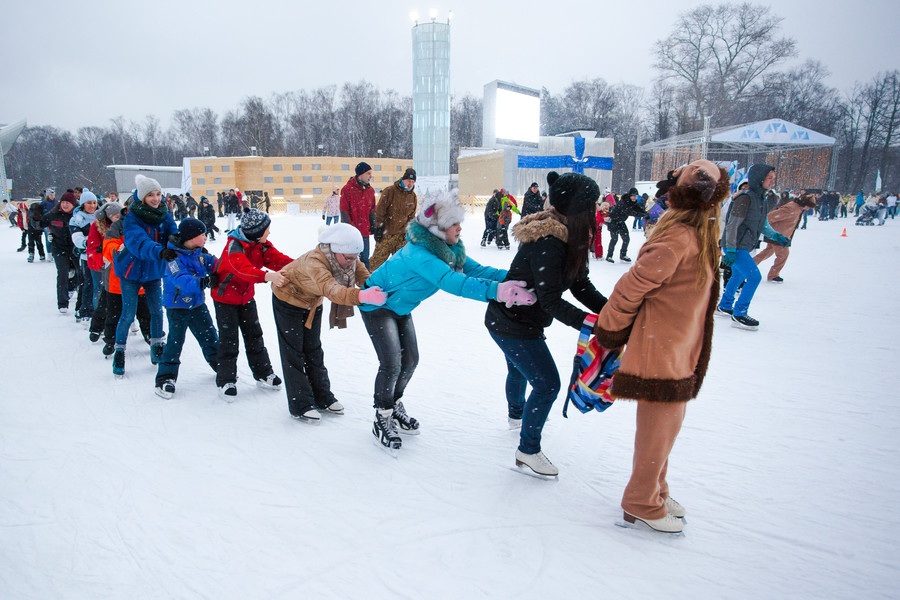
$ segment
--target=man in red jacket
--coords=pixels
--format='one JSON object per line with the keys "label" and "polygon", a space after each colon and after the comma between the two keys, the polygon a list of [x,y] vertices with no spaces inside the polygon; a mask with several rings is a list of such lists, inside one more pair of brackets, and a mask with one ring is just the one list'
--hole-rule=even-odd
{"label": "man in red jacket", "polygon": [[376,205],[374,189],[370,186],[373,175],[372,167],[365,162],[360,162],[355,169],[356,176],[350,179],[341,190],[340,209],[342,222],[351,224],[359,230],[363,238],[363,249],[359,256],[364,265],[369,269],[369,236],[375,225],[375,211]]}

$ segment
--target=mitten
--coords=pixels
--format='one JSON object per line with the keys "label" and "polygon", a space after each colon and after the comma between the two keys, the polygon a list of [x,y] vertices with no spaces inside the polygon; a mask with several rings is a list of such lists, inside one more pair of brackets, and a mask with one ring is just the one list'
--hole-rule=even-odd
{"label": "mitten", "polygon": [[163,248],[159,254],[159,258],[168,262],[176,259],[178,255],[175,249],[167,248]]}
{"label": "mitten", "polygon": [[731,267],[735,261],[736,255],[736,248],[725,248],[725,256],[721,260],[722,266],[727,267]]}
{"label": "mitten", "polygon": [[379,287],[375,286],[375,287],[364,289],[359,292],[359,299],[361,303],[371,304],[379,306],[385,303],[387,296]]}
{"label": "mitten", "polygon": [[535,303],[536,299],[535,295],[531,292],[525,289],[526,282],[522,281],[506,281],[498,284],[497,289],[497,301],[505,304],[508,309],[515,305],[530,305]]}

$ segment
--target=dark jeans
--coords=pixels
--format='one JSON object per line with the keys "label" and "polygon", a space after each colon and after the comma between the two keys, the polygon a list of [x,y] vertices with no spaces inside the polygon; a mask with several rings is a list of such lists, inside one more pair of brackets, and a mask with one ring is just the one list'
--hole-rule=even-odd
{"label": "dark jeans", "polygon": [[369,250],[370,252],[369,236],[363,235],[363,249],[361,253],[360,251],[359,257],[365,266],[368,271],[369,267]]}
{"label": "dark jeans", "polygon": [[[558,396],[561,388],[560,377],[551,353],[543,339],[521,339],[505,337],[489,332],[491,336],[504,353],[507,365],[506,394],[508,406],[508,417],[515,419],[523,419],[518,450],[527,454],[535,454],[541,450],[541,433],[553,403]],[[531,383],[532,389],[526,401],[525,392],[527,383]]]}
{"label": "dark jeans", "polygon": [[237,357],[239,353],[239,331],[243,339],[248,362],[254,378],[258,380],[267,378],[273,371],[263,338],[263,332],[260,324],[255,300],[251,300],[247,303],[239,305],[226,304],[217,301],[214,303],[219,334],[219,341],[217,357],[218,366],[216,382],[219,388],[228,383],[236,383],[237,375]]}
{"label": "dark jeans", "polygon": [[624,222],[615,222],[609,224],[608,228],[610,235],[610,241],[608,246],[607,257],[612,258],[619,236],[622,236],[622,246],[620,250],[620,257],[626,257],[630,239],[630,235],[627,227]]}
{"label": "dark jeans", "polygon": [[159,363],[156,378],[156,385],[160,386],[168,379],[177,380],[181,354],[188,328],[199,343],[205,360],[212,365],[216,365],[218,341],[218,336],[206,304],[202,304],[192,309],[180,309],[170,308],[166,309],[169,327],[169,332],[163,355]]}
{"label": "dark jeans", "polygon": [[80,285],[78,287],[78,292],[76,306],[76,317],[84,317],[91,318],[94,310],[94,305],[93,301],[94,295],[92,271],[89,269],[85,260],[77,259]]}
{"label": "dark jeans", "polygon": [[[734,316],[746,316],[751,302],[761,279],[761,274],[753,258],[747,250],[738,249],[732,267],[732,275],[725,287],[719,306],[726,309],[733,309]],[[734,299],[739,286],[741,288],[741,292],[736,303]]]}
{"label": "dark jeans", "polygon": [[[100,331],[96,329],[95,323],[102,324],[103,338],[105,344],[114,345],[116,341],[116,334],[122,311],[122,295],[104,291],[101,295],[101,301],[95,313],[91,325],[91,331]],[[150,312],[145,295],[138,295],[136,314],[140,329],[145,340],[150,340]]]}
{"label": "dark jeans", "polygon": [[153,280],[141,282],[120,279],[122,305],[122,309],[116,330],[115,341],[117,347],[125,347],[131,325],[135,318],[137,310],[139,291],[142,286],[150,314],[150,344],[162,342],[164,337],[163,326],[161,280]]}
{"label": "dark jeans", "polygon": [[30,229],[27,230],[28,240],[28,253],[33,255],[35,251],[35,246],[37,246],[38,253],[42,258],[45,257],[45,252],[43,242],[43,232],[40,230],[34,230]]}
{"label": "dark jeans", "polygon": [[279,344],[283,375],[289,410],[292,415],[300,415],[313,407],[326,408],[337,401],[331,391],[328,373],[324,363],[324,355],[320,337],[323,306],[316,307],[311,327],[307,328],[305,324],[310,311],[284,302],[273,296],[273,309]]}
{"label": "dark jeans", "polygon": [[482,239],[482,245],[490,244],[493,240],[496,233],[497,225],[497,220],[485,217],[485,228]]}
{"label": "dark jeans", "polygon": [[66,254],[54,254],[53,258],[57,271],[57,278],[56,287],[58,308],[67,308],[69,303],[69,298],[68,291],[75,291],[75,270],[74,259]]}
{"label": "dark jeans", "polygon": [[374,404],[376,409],[390,409],[402,397],[406,387],[416,368],[419,357],[415,330],[411,314],[401,316],[388,309],[381,308],[373,311],[361,312],[362,318],[379,360],[379,367],[375,382]]}

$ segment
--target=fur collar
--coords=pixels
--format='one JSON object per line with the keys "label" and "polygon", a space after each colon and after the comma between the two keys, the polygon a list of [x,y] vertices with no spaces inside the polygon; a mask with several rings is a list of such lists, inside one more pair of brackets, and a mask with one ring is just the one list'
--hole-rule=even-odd
{"label": "fur collar", "polygon": [[455,245],[450,246],[416,221],[412,221],[407,228],[407,239],[413,244],[423,247],[443,261],[447,263],[453,270],[461,272],[466,260],[466,252],[461,238]]}
{"label": "fur collar", "polygon": [[554,237],[567,244],[568,232],[565,216],[552,208],[547,210],[528,215],[512,228],[512,232],[515,239],[521,243],[531,243],[548,236]]}

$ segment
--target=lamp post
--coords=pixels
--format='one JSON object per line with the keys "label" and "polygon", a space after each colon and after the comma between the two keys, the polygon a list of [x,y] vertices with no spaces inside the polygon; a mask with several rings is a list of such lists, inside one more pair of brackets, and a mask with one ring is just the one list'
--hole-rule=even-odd
{"label": "lamp post", "polygon": [[317,147],[318,152],[317,153],[318,156],[322,156],[324,151],[324,145],[322,144],[318,144]]}

